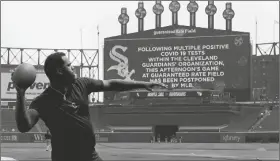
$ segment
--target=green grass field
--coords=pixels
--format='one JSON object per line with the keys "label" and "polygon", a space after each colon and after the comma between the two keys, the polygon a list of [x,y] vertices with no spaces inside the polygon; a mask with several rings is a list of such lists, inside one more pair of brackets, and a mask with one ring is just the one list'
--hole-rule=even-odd
{"label": "green grass field", "polygon": [[[261,160],[279,160],[279,144],[248,144],[206,143],[184,143],[180,144],[168,143],[153,143],[155,144],[147,143],[99,143],[96,148],[103,160],[166,160],[170,161],[181,160],[256,160],[257,158]],[[46,151],[46,145],[41,143],[2,143],[1,146],[1,156],[7,157],[11,157],[19,160],[32,161],[38,160],[39,161],[50,161],[51,152]]]}

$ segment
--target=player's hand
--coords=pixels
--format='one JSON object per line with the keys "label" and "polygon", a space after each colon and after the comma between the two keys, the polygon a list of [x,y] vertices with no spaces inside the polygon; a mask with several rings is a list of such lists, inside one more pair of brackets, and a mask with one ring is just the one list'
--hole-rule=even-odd
{"label": "player's hand", "polygon": [[11,74],[11,79],[14,85],[17,92],[21,94],[24,94],[27,89],[28,88],[22,88],[18,87],[13,79],[14,70]]}
{"label": "player's hand", "polygon": [[167,85],[166,85],[162,83],[150,82],[145,84],[145,89],[149,91],[153,91],[154,88],[167,88]]}

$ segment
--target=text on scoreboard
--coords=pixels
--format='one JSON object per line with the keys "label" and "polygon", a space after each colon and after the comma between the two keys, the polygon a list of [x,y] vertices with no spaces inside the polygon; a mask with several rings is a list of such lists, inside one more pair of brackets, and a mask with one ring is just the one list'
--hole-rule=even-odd
{"label": "text on scoreboard", "polygon": [[171,88],[178,88],[182,89],[189,88],[196,88],[219,89],[219,87],[231,89],[247,89],[250,85],[250,50],[249,35],[238,35],[194,37],[155,39],[143,39],[137,40],[133,39],[129,40],[115,40],[105,41],[104,58],[104,79],[111,79],[138,80],[149,81],[154,81],[167,84]]}

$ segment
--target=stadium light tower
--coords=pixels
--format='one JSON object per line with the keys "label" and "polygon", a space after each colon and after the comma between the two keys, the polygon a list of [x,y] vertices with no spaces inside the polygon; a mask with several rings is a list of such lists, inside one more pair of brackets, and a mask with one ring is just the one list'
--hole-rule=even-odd
{"label": "stadium light tower", "polygon": [[153,7],[153,11],[156,16],[156,28],[160,28],[161,26],[161,14],[162,14],[164,10],[164,6],[160,3],[162,2],[157,0],[155,5]]}
{"label": "stadium light tower", "polygon": [[129,16],[127,14],[127,8],[121,8],[121,13],[118,18],[119,23],[121,24],[121,33],[122,35],[127,34],[127,24],[129,21]]}
{"label": "stadium light tower", "polygon": [[205,11],[208,16],[208,29],[214,29],[214,15],[216,14],[217,10],[216,6],[214,5],[214,1],[212,0],[210,1],[208,1],[208,5],[206,6]]}
{"label": "stadium light tower", "polygon": [[135,15],[138,19],[138,32],[140,32],[144,30],[144,19],[146,15],[146,11],[144,7],[144,3],[142,2],[138,2],[138,8],[135,12]]}
{"label": "stadium light tower", "polygon": [[180,3],[176,0],[174,0],[170,3],[169,8],[172,13],[172,25],[178,25],[178,12],[180,9]]}
{"label": "stadium light tower", "polygon": [[195,0],[191,0],[189,4],[187,5],[187,9],[190,13],[190,25],[191,27],[195,27],[196,25],[196,13],[199,7],[197,3],[196,4]]}
{"label": "stadium light tower", "polygon": [[223,13],[223,16],[226,21],[226,30],[228,31],[232,31],[232,20],[234,17],[235,13],[233,9],[232,8],[232,4],[230,3],[226,3],[226,8]]}

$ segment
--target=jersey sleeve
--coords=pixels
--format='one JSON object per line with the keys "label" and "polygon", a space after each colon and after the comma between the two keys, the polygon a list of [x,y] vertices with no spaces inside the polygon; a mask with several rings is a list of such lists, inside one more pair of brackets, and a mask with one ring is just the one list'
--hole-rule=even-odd
{"label": "jersey sleeve", "polygon": [[33,100],[29,106],[29,109],[33,109],[39,112],[40,112],[40,106],[43,105],[39,102],[41,102],[40,99],[41,101],[40,96],[37,97]]}
{"label": "jersey sleeve", "polygon": [[40,94],[42,95],[37,96],[31,103],[29,107],[29,109],[33,109],[37,111],[40,115],[46,111],[42,111],[44,108],[43,107],[48,104],[49,104],[49,103],[44,94]]}
{"label": "jersey sleeve", "polygon": [[102,80],[98,80],[90,78],[80,78],[80,81],[86,89],[87,93],[89,94],[93,92],[99,92],[103,90],[104,88],[104,84]]}

